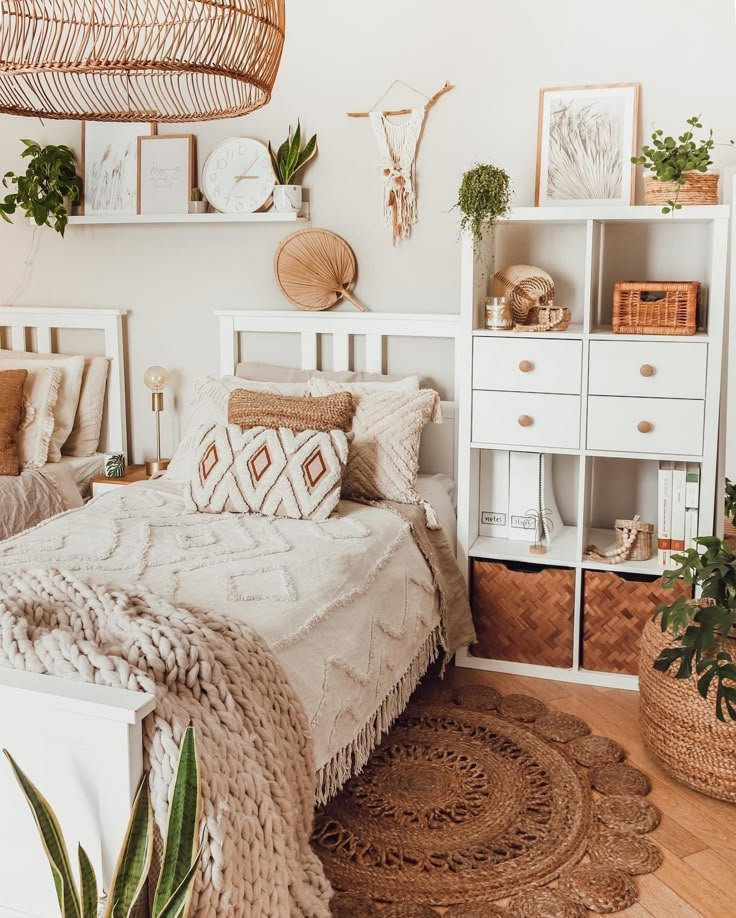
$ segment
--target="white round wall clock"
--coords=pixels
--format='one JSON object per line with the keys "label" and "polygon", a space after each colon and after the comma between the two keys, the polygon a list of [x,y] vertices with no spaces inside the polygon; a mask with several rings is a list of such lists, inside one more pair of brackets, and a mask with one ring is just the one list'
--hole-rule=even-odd
{"label": "white round wall clock", "polygon": [[202,190],[206,198],[216,210],[226,213],[252,213],[266,206],[272,194],[275,183],[275,177],[268,148],[260,141],[244,137],[228,139],[217,146],[205,161],[202,178]]}

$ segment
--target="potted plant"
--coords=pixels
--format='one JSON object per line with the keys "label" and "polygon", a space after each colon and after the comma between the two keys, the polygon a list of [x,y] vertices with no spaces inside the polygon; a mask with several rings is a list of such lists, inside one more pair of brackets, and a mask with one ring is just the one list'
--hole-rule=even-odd
{"label": "potted plant", "polygon": [[155,892],[144,913],[140,909],[143,890],[147,888],[154,855],[154,822],[148,787],[148,776],[144,775],[134,800],[126,833],[107,896],[101,895],[92,865],[83,847],[77,847],[80,882],[77,886],[62,832],[55,814],[48,803],[6,750],[5,754],[33,814],[51,868],[62,918],[130,918],[134,915],[150,918],[185,918],[189,911],[194,880],[201,852],[199,845],[199,828],[201,812],[201,794],[200,775],[194,731],[188,727],[182,740],[170,804],[165,843]]}
{"label": "potted plant", "polygon": [[192,188],[190,193],[189,212],[191,214],[203,214],[207,213],[208,203],[199,187]]}
{"label": "potted plant", "polygon": [[[696,540],[696,547],[673,557],[678,568],[664,572],[662,583],[665,588],[680,587],[680,592],[673,602],[660,605],[643,632],[640,661],[641,721],[643,740],[665,768],[683,783],[708,795],[736,802],[736,641],[732,630],[736,624],[736,555],[729,545],[717,537],[703,537]],[[689,598],[694,587],[698,598]]]}
{"label": "potted plant", "polygon": [[296,130],[293,134],[290,126],[288,137],[275,153],[269,141],[268,147],[272,162],[277,184],[274,189],[274,207],[276,211],[284,213],[297,212],[301,209],[303,198],[301,185],[294,184],[295,175],[317,154],[317,134],[313,135],[309,141],[302,147],[302,139],[300,122],[298,122]]}
{"label": "potted plant", "polygon": [[632,163],[644,166],[650,174],[645,177],[645,204],[650,205],[661,204],[663,213],[669,214],[681,209],[684,204],[718,204],[718,173],[707,172],[712,163],[711,155],[715,145],[712,129],[707,135],[696,140],[694,131],[704,129],[697,115],[687,120],[688,128],[676,139],[671,136],[665,136],[663,130],[655,129],[651,138],[651,144],[642,146],[642,155],[632,157]]}
{"label": "potted plant", "polygon": [[494,226],[498,218],[504,216],[509,210],[511,198],[510,178],[503,168],[488,164],[478,164],[464,174],[459,191],[457,205],[462,214],[461,225],[462,232],[469,230],[472,234],[475,245],[479,245],[486,231]]}
{"label": "potted plant", "polygon": [[42,146],[37,141],[23,140],[25,148],[21,155],[30,160],[24,175],[7,172],[3,179],[3,187],[15,186],[15,190],[0,201],[0,215],[8,222],[12,222],[10,218],[19,208],[39,226],[45,225],[53,228],[63,237],[72,205],[81,197],[82,181],[77,174],[73,151],[69,147],[52,145]]}

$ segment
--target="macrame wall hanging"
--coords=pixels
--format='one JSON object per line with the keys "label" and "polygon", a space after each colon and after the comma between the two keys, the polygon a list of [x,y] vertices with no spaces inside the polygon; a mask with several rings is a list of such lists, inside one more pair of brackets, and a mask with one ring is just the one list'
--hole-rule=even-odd
{"label": "macrame wall hanging", "polygon": [[[381,170],[384,225],[392,231],[394,246],[402,239],[408,239],[418,218],[415,167],[417,149],[427,111],[435,104],[440,97],[454,88],[448,83],[432,97],[427,96],[400,80],[395,80],[383,94],[370,111],[348,113],[348,117],[369,119],[378,147],[381,160]],[[390,111],[379,111],[379,106],[393,88],[400,84],[427,100],[421,106]],[[406,116],[405,120],[397,123],[388,119],[400,116]]]}

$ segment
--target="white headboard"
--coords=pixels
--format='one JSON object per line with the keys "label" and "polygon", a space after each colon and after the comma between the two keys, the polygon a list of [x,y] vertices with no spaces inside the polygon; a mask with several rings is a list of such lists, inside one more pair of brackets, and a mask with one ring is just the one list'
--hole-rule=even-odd
{"label": "white headboard", "polygon": [[[460,315],[406,314],[331,312],[310,313],[294,311],[248,310],[216,311],[220,327],[220,370],[222,375],[232,374],[241,358],[240,347],[241,334],[247,339],[248,333],[298,333],[301,341],[299,369],[310,370],[319,369],[320,336],[328,336],[331,340],[332,370],[350,370],[351,336],[365,336],[365,371],[385,373],[384,338],[438,338],[454,340],[454,366],[455,394],[460,390],[457,383],[460,361],[459,347]],[[456,480],[457,456],[457,413],[454,401],[442,401],[445,424],[427,426],[422,438],[421,467],[424,472],[443,472]],[[421,365],[421,355],[412,371],[421,376],[428,373],[429,367]]]}
{"label": "white headboard", "polygon": [[[0,307],[0,328],[10,328],[10,346],[13,350],[43,353],[54,353],[52,330],[72,329],[99,330],[104,333],[104,353],[111,361],[106,392],[106,434],[98,449],[105,452],[119,451],[127,456],[127,435],[122,322],[127,311],[114,308],[95,308],[91,309],[34,307]],[[35,329],[35,343],[27,342],[26,329]]]}

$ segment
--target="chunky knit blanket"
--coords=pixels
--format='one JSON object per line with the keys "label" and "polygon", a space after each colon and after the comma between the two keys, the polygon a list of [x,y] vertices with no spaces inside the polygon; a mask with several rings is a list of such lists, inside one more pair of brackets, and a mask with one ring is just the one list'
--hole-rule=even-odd
{"label": "chunky knit blanket", "polygon": [[279,663],[264,641],[245,622],[178,607],[149,591],[87,585],[70,573],[52,569],[0,573],[0,666],[149,692],[158,697],[155,713],[145,721],[144,751],[151,782],[155,819],[159,831],[165,831],[168,789],[176,766],[179,744],[187,724],[194,724],[201,756],[204,848],[191,913],[198,918],[237,916],[244,918],[328,918],[330,889],[320,863],[309,847],[315,790],[315,765],[305,714]]}

